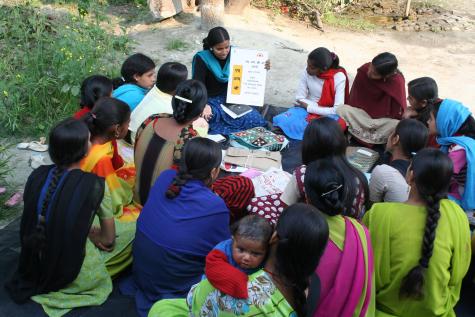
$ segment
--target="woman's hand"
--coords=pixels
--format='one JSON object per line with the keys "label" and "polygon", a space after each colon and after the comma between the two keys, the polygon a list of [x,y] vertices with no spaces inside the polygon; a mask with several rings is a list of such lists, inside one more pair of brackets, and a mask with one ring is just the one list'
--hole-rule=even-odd
{"label": "woman's hand", "polygon": [[266,70],[270,70],[271,66],[271,63],[269,58],[265,63],[265,68]]}
{"label": "woman's hand", "polygon": [[403,114],[403,119],[408,119],[417,117],[418,115],[417,111],[412,108],[413,107],[408,107]]}
{"label": "woman's hand", "polygon": [[103,243],[101,228],[96,226],[92,226],[89,232],[89,238],[94,245],[101,250],[108,252],[112,251],[114,248],[114,243],[107,245]]}
{"label": "woman's hand", "polygon": [[205,120],[209,121],[211,118],[213,114],[212,115],[212,110],[210,106],[208,105],[206,105],[201,115]]}
{"label": "woman's hand", "polygon": [[307,109],[308,105],[308,104],[301,100],[297,100],[295,103],[295,106],[300,107],[306,109]]}

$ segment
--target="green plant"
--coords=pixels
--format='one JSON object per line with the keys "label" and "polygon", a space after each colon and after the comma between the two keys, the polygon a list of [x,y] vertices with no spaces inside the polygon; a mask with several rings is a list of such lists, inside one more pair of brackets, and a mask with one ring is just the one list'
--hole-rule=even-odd
{"label": "green plant", "polygon": [[167,43],[166,48],[168,50],[175,50],[182,51],[186,50],[189,46],[187,43],[179,39],[174,39],[172,40],[171,40]]}
{"label": "green plant", "polygon": [[336,15],[332,12],[328,12],[324,15],[323,19],[326,24],[338,27],[355,30],[367,31],[375,29],[376,25],[367,20],[361,18],[357,18],[349,17],[342,15]]}
{"label": "green plant", "polygon": [[59,11],[54,14],[42,13],[40,8],[29,3],[12,6],[0,6],[0,75],[0,121],[2,134],[18,133],[23,135],[45,133],[54,122],[70,115],[77,109],[80,85],[83,79],[92,74],[117,75],[120,65],[128,52],[129,44],[127,37],[110,34],[100,26],[97,16],[74,15],[67,12]]}

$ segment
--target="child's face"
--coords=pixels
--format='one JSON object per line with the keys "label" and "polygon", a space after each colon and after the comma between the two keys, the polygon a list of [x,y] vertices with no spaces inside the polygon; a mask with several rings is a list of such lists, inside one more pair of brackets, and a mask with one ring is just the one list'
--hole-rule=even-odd
{"label": "child's face", "polygon": [[259,267],[265,258],[267,250],[267,244],[262,242],[244,238],[239,236],[233,236],[232,254],[233,258],[241,269],[253,269]]}
{"label": "child's face", "polygon": [[155,83],[156,79],[155,69],[153,69],[141,75],[134,75],[134,79],[136,80],[136,84],[144,88],[150,89]]}

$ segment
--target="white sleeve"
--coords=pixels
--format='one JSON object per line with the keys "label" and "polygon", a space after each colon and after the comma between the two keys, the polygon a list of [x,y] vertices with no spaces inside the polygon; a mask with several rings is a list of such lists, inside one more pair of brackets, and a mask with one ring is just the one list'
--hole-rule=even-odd
{"label": "white sleeve", "polygon": [[295,175],[295,171],[294,173],[290,180],[287,184],[280,198],[285,204],[289,206],[297,202],[301,197],[300,198],[300,193],[297,185],[297,181]]}
{"label": "white sleeve", "polygon": [[300,78],[300,79],[295,99],[298,100],[302,99],[306,99],[308,95],[308,91],[307,76],[308,76],[305,69]]}
{"label": "white sleeve", "polygon": [[384,201],[385,189],[386,185],[384,180],[385,176],[383,171],[384,167],[383,165],[378,165],[373,169],[369,183],[370,201],[373,202],[380,202]]}
{"label": "white sleeve", "polygon": [[336,114],[336,110],[339,106],[344,104],[345,92],[346,78],[343,73],[340,72],[334,75],[335,89],[335,96],[334,107],[321,107],[315,102],[308,104],[307,111],[310,113],[321,115],[323,116],[334,115]]}
{"label": "white sleeve", "polygon": [[334,75],[335,91],[335,97],[334,106],[337,106],[345,104],[345,95],[346,77],[342,72],[338,72],[338,73]]}

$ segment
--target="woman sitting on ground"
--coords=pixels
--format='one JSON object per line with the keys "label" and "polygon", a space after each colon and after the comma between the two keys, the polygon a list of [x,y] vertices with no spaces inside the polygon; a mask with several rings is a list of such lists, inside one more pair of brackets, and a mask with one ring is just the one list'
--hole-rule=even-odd
{"label": "woman sitting on ground", "polygon": [[386,148],[386,152],[390,155],[390,159],[382,164],[375,167],[372,172],[369,184],[370,198],[370,202],[405,202],[408,198],[410,189],[405,179],[406,173],[410,163],[411,158],[419,151],[426,147],[428,139],[428,130],[421,122],[414,119],[405,119],[400,121],[395,130],[390,136]]}
{"label": "woman sitting on ground", "polygon": [[[440,104],[443,100],[438,98],[438,86],[434,79],[427,77],[423,77],[412,80],[408,84],[408,98],[409,106],[404,113],[403,118],[412,118],[418,120],[428,127],[427,123],[430,117],[431,107]],[[430,147],[438,148],[439,146],[436,140],[436,135],[430,135],[428,145]]]}
{"label": "woman sitting on ground", "polygon": [[156,66],[152,59],[145,55],[140,53],[136,53],[127,58],[122,65],[121,70],[121,77],[114,79],[114,86],[113,97],[125,102],[129,107],[132,112],[142,100],[155,83],[155,68]]}
{"label": "woman sitting on ground", "polygon": [[[226,99],[230,66],[230,38],[228,32],[222,27],[215,27],[210,30],[207,37],[203,41],[203,50],[198,52],[193,58],[192,67],[192,78],[201,81],[206,87],[208,95],[208,106],[204,112],[204,116],[209,122],[209,134],[222,134],[227,135],[232,133],[266,125],[264,118],[254,109],[249,113],[241,117],[234,119],[225,112],[220,105],[226,105]],[[269,69],[271,64],[267,63],[265,67]]]}
{"label": "woman sitting on ground", "polygon": [[467,211],[475,209],[475,120],[468,108],[459,102],[445,98],[440,104],[432,106],[432,109],[428,123],[431,135],[437,135],[437,141],[441,146],[441,150],[448,154],[453,163],[453,175],[449,190],[449,197],[459,203],[463,209]]}
{"label": "woman sitting on ground", "polygon": [[362,109],[373,119],[384,118],[401,119],[406,107],[405,78],[398,69],[398,60],[393,54],[386,52],[378,55],[373,59],[371,63],[367,63],[359,68],[351,89],[349,100],[349,105]]}
{"label": "woman sitting on ground", "polygon": [[188,71],[185,65],[177,62],[166,62],[158,69],[155,85],[150,90],[144,98],[132,112],[129,129],[132,133],[132,141],[135,142],[135,134],[143,122],[152,115],[165,113],[172,114],[173,112],[172,103],[172,98],[176,91],[177,85],[186,80],[188,76]]}
{"label": "woman sitting on ground", "polygon": [[306,166],[316,159],[327,158],[331,158],[343,173],[346,181],[345,185],[348,192],[353,194],[347,196],[344,203],[345,207],[344,215],[359,218],[364,214],[369,196],[368,183],[365,175],[352,166],[346,158],[347,141],[343,132],[337,122],[329,118],[321,118],[312,121],[307,127],[305,131],[302,147],[302,161],[304,165],[296,168],[290,181],[281,196],[281,200],[287,205],[305,201],[305,196],[304,179],[306,172]]}
{"label": "woman sitting on ground", "polygon": [[176,89],[176,94],[171,98],[173,114],[168,113],[153,115],[143,122],[136,135],[134,157],[137,174],[135,189],[135,201],[143,205],[146,203],[150,189],[160,174],[165,170],[171,168],[176,168],[180,160],[182,149],[186,142],[197,135],[197,131],[193,129],[193,121],[200,117],[206,104],[207,96],[206,89],[201,82],[194,80],[188,80],[179,84]]}
{"label": "woman sitting on ground", "polygon": [[[88,154],[90,134],[87,127],[83,122],[70,118],[57,124],[51,131],[49,137],[49,153],[54,165],[41,166],[29,176],[24,193],[24,208],[20,228],[21,250],[18,268],[13,278],[5,287],[15,303],[25,303],[29,298],[42,305],[46,313],[51,316],[60,316],[77,307],[99,305],[105,301],[112,290],[112,283],[100,254],[88,238],[93,219],[96,214],[103,220],[108,217],[100,207],[104,193],[104,180],[93,174],[80,171],[80,161]],[[96,244],[109,247],[113,246],[116,235],[113,222],[101,221],[100,226],[95,235]]]}
{"label": "woman sitting on ground", "polygon": [[192,285],[198,283],[204,273],[205,257],[217,243],[230,238],[229,223],[229,211],[222,199],[211,191],[210,187],[218,176],[222,156],[221,147],[216,143],[208,139],[198,137],[186,142],[179,170],[167,170],[161,173],[151,190],[150,195],[137,222],[137,229],[133,249],[133,279],[129,279],[120,286],[123,293],[135,296],[137,308],[140,316],[146,316],[153,303],[164,298],[184,298]]}
{"label": "woman sitting on ground", "polygon": [[[313,274],[327,243],[328,237],[328,226],[322,214],[314,207],[303,204],[296,204],[286,209],[280,218],[270,242],[269,255],[264,268],[249,276],[248,289],[249,297],[245,299],[237,299],[223,293],[213,287],[207,279],[192,287],[186,299],[163,300],[158,302],[152,307],[149,316],[153,317],[169,315],[184,317],[190,315],[201,316],[266,316],[285,317],[292,316],[305,317],[310,312],[314,311],[319,289],[318,281]],[[307,300],[306,291],[309,287],[311,299]]]}
{"label": "woman sitting on ground", "polygon": [[330,157],[314,161],[308,165],[305,178],[305,190],[308,203],[314,206],[324,214],[329,226],[330,235],[329,241],[316,272],[321,282],[320,298],[317,305],[317,309],[312,316],[336,316],[341,317],[364,316],[374,316],[374,283],[373,260],[371,242],[368,230],[355,219],[342,215],[345,211],[345,200],[349,197],[354,198],[354,194],[348,191],[344,175],[338,165],[333,162]]}
{"label": "woman sitting on ground", "polygon": [[273,122],[274,127],[279,127],[289,138],[293,139],[302,140],[305,128],[311,120],[324,116],[329,116],[333,119],[338,120],[344,131],[347,125],[336,114],[337,107],[346,103],[349,96],[349,81],[345,69],[339,66],[339,57],[324,47],[319,47],[311,52],[308,56],[307,67],[301,77],[296,96],[295,107],[290,109],[284,113],[274,117]]}
{"label": "woman sitting on ground", "polygon": [[[85,79],[82,83],[80,90],[80,105],[81,109],[76,112],[73,117],[78,120],[82,118],[91,111],[97,101],[98,100],[103,97],[111,97],[113,89],[113,85],[112,81],[108,78],[104,76],[97,75],[93,75]],[[112,162],[115,169],[118,169],[124,165],[124,159],[119,155],[117,143],[114,139],[112,143],[114,151],[112,159]]]}
{"label": "woman sitting on ground", "polygon": [[416,154],[409,168],[407,179],[411,189],[408,201],[404,203],[376,203],[363,219],[370,231],[373,244],[376,282],[376,316],[402,316],[406,317],[433,316],[455,316],[454,308],[459,298],[463,278],[468,270],[471,256],[470,247],[470,230],[468,220],[462,209],[454,202],[446,199],[453,168],[451,160],[441,151],[433,149],[424,149]]}

